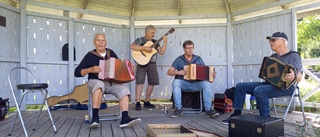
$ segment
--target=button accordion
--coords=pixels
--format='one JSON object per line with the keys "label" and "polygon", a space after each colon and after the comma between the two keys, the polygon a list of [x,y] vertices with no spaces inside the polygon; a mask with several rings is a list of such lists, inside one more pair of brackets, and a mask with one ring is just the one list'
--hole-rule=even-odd
{"label": "button accordion", "polygon": [[184,75],[184,79],[187,80],[205,80],[211,82],[213,82],[214,81],[213,74],[215,70],[213,66],[207,66],[194,64],[191,64],[184,66],[184,70],[188,72],[186,73],[188,74]]}
{"label": "button accordion", "polygon": [[100,60],[99,62],[99,66],[101,70],[98,75],[98,78],[102,80],[115,82],[116,83],[126,83],[134,80],[135,79],[134,72],[132,69],[132,65],[133,66],[130,61],[131,60],[125,60],[123,61],[119,59],[114,58],[110,58],[106,60]]}
{"label": "button accordion", "polygon": [[[286,64],[275,58],[271,57],[264,57],[263,60],[260,70],[259,77],[265,80],[275,86],[284,89],[288,89],[290,86],[296,82],[296,69],[292,66],[288,64]],[[284,75],[290,73],[290,69],[292,69],[294,71],[295,77],[293,81],[289,82],[282,81],[282,77],[284,77]]]}

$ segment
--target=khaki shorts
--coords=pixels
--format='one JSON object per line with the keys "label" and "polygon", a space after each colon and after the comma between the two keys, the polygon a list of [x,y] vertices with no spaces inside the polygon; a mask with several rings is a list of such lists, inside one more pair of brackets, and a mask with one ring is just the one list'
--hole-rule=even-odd
{"label": "khaki shorts", "polygon": [[125,96],[129,95],[130,97],[130,92],[128,88],[122,84],[112,83],[112,85],[110,85],[110,82],[107,82],[95,79],[90,79],[88,82],[89,92],[94,92],[99,88],[100,88],[106,93],[114,95],[116,98],[120,99]]}
{"label": "khaki shorts", "polygon": [[142,66],[141,65],[137,65],[136,78],[136,84],[144,84],[146,75],[147,73],[148,81],[148,85],[159,85],[159,78],[157,70],[157,66],[155,62]]}

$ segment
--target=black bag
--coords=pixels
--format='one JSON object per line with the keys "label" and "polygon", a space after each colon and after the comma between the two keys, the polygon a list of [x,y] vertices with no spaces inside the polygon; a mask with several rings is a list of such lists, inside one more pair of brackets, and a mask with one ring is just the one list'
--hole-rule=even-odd
{"label": "black bag", "polygon": [[0,121],[2,121],[5,117],[6,116],[9,109],[9,101],[8,100],[10,99],[6,98],[8,99],[2,99],[0,96]]}
{"label": "black bag", "polygon": [[234,101],[235,87],[230,88],[226,89],[224,94],[225,94],[227,98],[232,100],[233,103]]}
{"label": "black bag", "polygon": [[[69,46],[67,42],[63,47],[62,50],[62,60],[65,61],[69,61],[69,50],[68,46]],[[76,61],[76,52],[75,47],[73,47],[74,51],[74,61]]]}

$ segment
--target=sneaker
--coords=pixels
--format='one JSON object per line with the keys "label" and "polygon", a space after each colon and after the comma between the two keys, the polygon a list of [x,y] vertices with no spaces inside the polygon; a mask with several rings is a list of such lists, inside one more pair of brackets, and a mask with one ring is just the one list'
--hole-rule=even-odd
{"label": "sneaker", "polygon": [[131,127],[137,125],[141,123],[141,119],[139,118],[133,118],[127,117],[123,119],[122,119],[120,123],[120,126],[118,127],[122,128]]}
{"label": "sneaker", "polygon": [[222,124],[227,125],[228,125],[230,121],[230,117],[226,119],[221,121]]}
{"label": "sneaker", "polygon": [[209,109],[211,110],[206,111],[206,115],[210,117],[215,117],[219,116],[219,112],[218,114],[215,110]]}
{"label": "sneaker", "polygon": [[92,129],[94,128],[98,128],[100,126],[99,121],[99,119],[93,119],[89,127]]}
{"label": "sneaker", "polygon": [[155,105],[151,104],[148,100],[148,102],[144,102],[144,108],[155,108]]}
{"label": "sneaker", "polygon": [[140,102],[137,102],[135,106],[135,110],[141,110],[141,106]]}
{"label": "sneaker", "polygon": [[183,114],[181,109],[175,109],[173,113],[171,115],[172,118],[174,118],[178,117]]}

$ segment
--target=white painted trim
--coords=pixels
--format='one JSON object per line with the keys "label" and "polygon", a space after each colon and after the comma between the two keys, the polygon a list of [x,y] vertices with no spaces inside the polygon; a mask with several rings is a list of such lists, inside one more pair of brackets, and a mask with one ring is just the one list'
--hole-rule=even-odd
{"label": "white painted trim", "polygon": [[261,10],[262,9],[267,9],[273,7],[279,6],[287,4],[298,1],[300,0],[281,0],[271,3],[266,4],[258,6],[256,6],[252,8],[247,9],[232,13],[232,16],[235,16],[244,14],[252,12]]}
{"label": "white painted trim", "polygon": [[47,14],[40,13],[36,12],[33,12],[27,11],[27,15],[35,16],[40,17],[49,18],[63,20],[67,21],[73,19],[69,17],[58,16]]}
{"label": "white painted trim", "polygon": [[[68,61],[55,61],[45,60],[41,60],[29,59],[25,62],[28,64],[40,64],[55,65],[68,65]],[[72,58],[73,60],[73,57]]]}
{"label": "white painted trim", "polygon": [[93,21],[86,20],[80,19],[76,19],[74,18],[72,19],[74,22],[83,23],[95,25],[99,25],[109,27],[122,28],[126,28],[126,25],[118,25],[105,23]]}
{"label": "white painted trim", "polygon": [[13,7],[4,3],[0,2],[0,7],[10,10],[15,12],[20,13],[20,9]]}
{"label": "white painted trim", "polygon": [[208,14],[204,15],[198,15],[186,16],[188,15],[184,16],[164,16],[148,17],[135,17],[135,21],[139,21],[154,20],[181,20],[198,19],[204,19],[221,18],[227,18],[227,15],[225,14]]}
{"label": "white painted trim", "polygon": [[233,25],[244,23],[253,21],[262,19],[269,18],[276,16],[287,14],[289,14],[293,11],[289,10],[284,11],[278,12],[277,12],[270,14],[259,16],[251,18],[244,20],[237,21],[233,22]]}
{"label": "white painted trim", "polygon": [[130,20],[129,19],[129,17],[127,16],[118,15],[114,14],[100,12],[89,10],[77,8],[75,8],[59,5],[54,4],[50,4],[38,1],[29,1],[26,3],[32,5],[37,6],[49,8],[61,10],[66,10],[68,11],[81,13],[85,14],[96,15],[100,16],[113,18],[118,19]]}
{"label": "white painted trim", "polygon": [[320,9],[320,2],[312,4],[311,4],[299,7],[296,8],[296,10],[299,14],[301,11],[310,11],[310,9]]}
{"label": "white painted trim", "polygon": [[[173,25],[154,25],[158,28],[170,28],[168,27],[173,28],[171,27],[175,28],[179,28],[190,27],[194,28],[195,27],[222,27],[227,25],[223,23],[218,23],[216,24],[189,24]],[[135,26],[135,28],[142,29],[140,28],[145,28],[145,26]]]}
{"label": "white painted trim", "polygon": [[226,15],[228,16],[226,30],[227,31],[226,34],[227,35],[226,38],[226,43],[227,41],[226,45],[227,49],[226,47],[227,52],[226,52],[228,56],[227,57],[227,79],[228,81],[227,86],[229,87],[233,87],[234,84],[232,83],[233,79],[233,75],[232,68],[233,68],[232,63],[232,56],[229,55],[233,55],[233,42],[232,25],[232,19],[231,14]]}
{"label": "white painted trim", "polygon": [[307,59],[302,59],[302,62],[303,66],[314,65],[320,65],[320,58],[309,58]]}
{"label": "white painted trim", "polygon": [[298,47],[297,40],[297,18],[296,9],[294,8],[292,9],[291,10],[291,17],[292,27],[291,25],[292,29],[292,33],[290,34],[292,34],[292,38],[293,50],[296,51],[297,51]]}
{"label": "white painted trim", "polygon": [[0,57],[0,62],[4,62],[15,63],[20,63],[20,58],[12,58],[4,57]]}
{"label": "white painted trim", "polygon": [[68,76],[69,80],[68,85],[68,89],[69,89],[68,93],[72,92],[75,86],[75,81],[70,79],[74,79],[75,78],[74,73],[75,68],[74,61],[75,63],[74,59],[74,55],[77,53],[74,53],[74,46],[75,48],[74,41],[74,21],[70,20],[68,22],[68,29],[67,27],[68,35],[68,53],[69,51],[68,60],[69,58],[68,63]]}
{"label": "white painted trim", "polygon": [[255,65],[260,65],[263,63],[261,62],[255,61],[257,62],[232,62],[233,66],[242,66]]}

